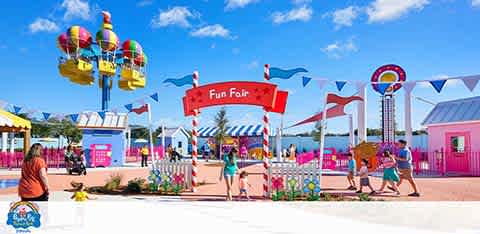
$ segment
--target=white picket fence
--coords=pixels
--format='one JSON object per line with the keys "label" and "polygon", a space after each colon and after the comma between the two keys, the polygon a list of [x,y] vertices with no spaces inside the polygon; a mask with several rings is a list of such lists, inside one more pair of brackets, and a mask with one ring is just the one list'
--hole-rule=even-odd
{"label": "white picket fence", "polygon": [[171,176],[173,181],[173,176],[179,173],[183,173],[184,175],[184,186],[185,190],[191,190],[192,188],[192,165],[191,161],[185,161],[169,162],[171,161],[164,159],[166,160],[160,160],[156,161],[156,167],[160,172],[160,174],[167,174]]}
{"label": "white picket fence", "polygon": [[269,178],[269,191],[271,192],[273,191],[272,186],[272,178],[274,177],[276,178],[281,177],[283,178],[284,188],[286,191],[290,191],[290,186],[288,186],[288,180],[291,178],[295,178],[297,181],[296,191],[300,192],[301,195],[303,195],[304,181],[306,178],[311,180],[316,179],[320,181],[320,172],[317,161],[313,159],[313,161],[307,164],[299,165],[295,162],[289,162],[271,163],[268,170]]}

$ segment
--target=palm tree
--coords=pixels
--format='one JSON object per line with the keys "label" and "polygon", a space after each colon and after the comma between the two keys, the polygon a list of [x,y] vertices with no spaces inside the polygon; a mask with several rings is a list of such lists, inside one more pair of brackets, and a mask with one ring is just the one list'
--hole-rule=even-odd
{"label": "palm tree", "polygon": [[223,106],[217,113],[215,117],[215,124],[217,128],[217,130],[214,137],[216,142],[216,154],[220,159],[221,154],[220,154],[222,147],[223,142],[225,137],[227,136],[226,133],[227,128],[228,120],[226,116],[226,110]]}

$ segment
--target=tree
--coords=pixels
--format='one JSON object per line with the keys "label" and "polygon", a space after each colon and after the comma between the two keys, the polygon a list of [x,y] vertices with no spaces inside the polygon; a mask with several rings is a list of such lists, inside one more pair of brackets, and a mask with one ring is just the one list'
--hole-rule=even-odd
{"label": "tree", "polygon": [[134,139],[149,139],[149,133],[148,128],[141,126],[131,126],[131,138]]}
{"label": "tree", "polygon": [[315,125],[315,130],[312,131],[312,134],[313,140],[319,143],[321,142],[322,126],[321,121],[317,121]]}
{"label": "tree", "polygon": [[52,129],[51,131],[55,137],[59,137],[62,136],[66,138],[68,144],[77,143],[81,141],[82,137],[82,133],[80,129],[68,119],[64,119],[60,121],[56,120],[49,121],[51,122],[55,122],[52,124]]}
{"label": "tree", "polygon": [[214,137],[216,142],[216,153],[218,157],[219,159],[221,155],[220,153],[224,139],[227,136],[226,133],[227,128],[228,120],[226,116],[226,110],[223,106],[217,113],[215,117],[215,124],[217,128],[217,130]]}

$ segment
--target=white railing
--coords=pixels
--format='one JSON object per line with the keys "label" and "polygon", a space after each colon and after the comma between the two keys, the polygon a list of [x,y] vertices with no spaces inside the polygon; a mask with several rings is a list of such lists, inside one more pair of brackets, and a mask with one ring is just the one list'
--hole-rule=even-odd
{"label": "white railing", "polygon": [[171,176],[173,181],[173,176],[182,173],[184,176],[184,186],[185,190],[191,190],[192,188],[192,165],[191,161],[185,161],[169,162],[171,161],[164,159],[166,160],[159,160],[155,162],[156,166],[156,169],[158,169],[161,175],[166,174]]}
{"label": "white railing", "polygon": [[289,179],[293,178],[297,180],[296,189],[302,195],[304,194],[303,189],[305,185],[304,182],[305,179],[316,180],[320,181],[320,171],[318,165],[317,160],[314,160],[309,163],[301,165],[299,165],[295,162],[289,162],[271,163],[268,170],[269,178],[269,192],[273,192],[272,185],[272,178],[283,178],[283,186],[285,191],[290,191],[291,189],[288,183]]}

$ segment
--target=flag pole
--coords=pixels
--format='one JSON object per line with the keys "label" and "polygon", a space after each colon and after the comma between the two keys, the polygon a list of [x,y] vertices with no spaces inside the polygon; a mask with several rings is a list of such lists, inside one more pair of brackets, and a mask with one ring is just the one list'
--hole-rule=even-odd
{"label": "flag pole", "polygon": [[322,114],[321,125],[320,147],[320,154],[319,158],[320,162],[320,171],[319,182],[320,188],[322,188],[321,181],[322,181],[323,167],[324,150],[325,142],[326,121],[327,115],[327,106],[328,102],[327,101],[328,95],[328,91],[325,96],[325,101],[323,110]]}
{"label": "flag pole", "polygon": [[153,148],[153,144],[152,127],[152,121],[151,112],[151,108],[150,104],[145,104],[147,105],[148,115],[149,134],[150,150],[151,157],[152,163],[152,169],[154,169],[156,168],[155,164],[156,160],[155,161],[155,156]]}

